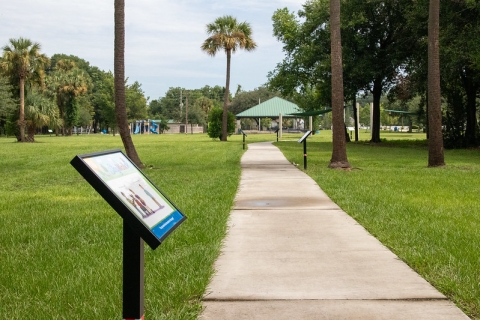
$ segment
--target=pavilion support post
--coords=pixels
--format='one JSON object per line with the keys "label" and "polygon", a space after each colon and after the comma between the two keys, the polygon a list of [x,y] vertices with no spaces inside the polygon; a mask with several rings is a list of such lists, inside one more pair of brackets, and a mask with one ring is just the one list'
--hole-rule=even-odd
{"label": "pavilion support post", "polygon": [[282,138],[283,124],[283,117],[281,113],[279,115],[279,138]]}

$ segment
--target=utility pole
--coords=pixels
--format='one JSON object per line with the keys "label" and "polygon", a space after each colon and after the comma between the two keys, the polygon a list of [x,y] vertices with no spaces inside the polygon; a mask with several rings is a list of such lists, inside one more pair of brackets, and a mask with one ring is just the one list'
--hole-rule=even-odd
{"label": "utility pole", "polygon": [[188,134],[188,89],[186,92],[186,108],[185,123],[186,121],[185,130],[185,134]]}
{"label": "utility pole", "polygon": [[182,100],[183,102],[182,95],[182,89],[180,89],[180,105],[179,103],[180,109],[180,120],[182,117],[182,112],[183,104]]}

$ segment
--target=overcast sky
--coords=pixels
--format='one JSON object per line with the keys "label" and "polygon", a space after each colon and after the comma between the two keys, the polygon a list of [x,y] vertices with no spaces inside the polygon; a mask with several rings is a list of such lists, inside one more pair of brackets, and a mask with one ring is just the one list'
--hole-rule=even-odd
{"label": "overcast sky", "polygon": [[[126,72],[129,82],[138,81],[147,96],[154,100],[163,96],[169,87],[182,87],[188,89],[196,89],[208,85],[213,86],[218,85],[225,86],[226,63],[226,55],[221,51],[214,58],[201,51],[200,46],[207,37],[205,26],[220,16],[231,15],[242,21],[247,21],[252,25],[253,37],[259,47],[253,52],[238,51],[232,56],[231,79],[231,91],[235,92],[238,84],[245,90],[251,90],[267,82],[267,75],[283,58],[282,45],[273,36],[271,17],[276,9],[285,7],[297,12],[306,0],[126,0],[126,52],[125,56]],[[10,38],[24,37],[41,44],[43,53],[49,56],[58,53],[75,55],[106,71],[113,69],[114,19],[114,1],[96,0],[0,0],[0,47],[7,45]]]}

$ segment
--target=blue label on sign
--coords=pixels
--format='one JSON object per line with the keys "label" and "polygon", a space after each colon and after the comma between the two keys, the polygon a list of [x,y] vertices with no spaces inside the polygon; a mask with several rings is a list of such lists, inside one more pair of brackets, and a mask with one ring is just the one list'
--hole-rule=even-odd
{"label": "blue label on sign", "polygon": [[156,237],[160,239],[171,229],[178,223],[182,220],[183,216],[183,215],[178,212],[178,210],[177,210],[167,217],[153,228],[152,231],[155,235]]}

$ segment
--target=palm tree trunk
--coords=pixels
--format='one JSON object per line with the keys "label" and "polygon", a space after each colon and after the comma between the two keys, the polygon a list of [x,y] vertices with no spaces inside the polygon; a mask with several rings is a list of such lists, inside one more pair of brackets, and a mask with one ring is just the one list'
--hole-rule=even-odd
{"label": "palm tree trunk", "polygon": [[25,138],[27,142],[35,142],[34,138],[35,134],[35,130],[36,128],[34,124],[30,124],[28,127],[28,136]]}
{"label": "palm tree trunk", "polygon": [[19,116],[18,125],[20,133],[19,134],[19,142],[25,142],[25,129],[26,125],[25,118],[25,107],[24,109],[25,104],[25,100],[24,89],[25,79],[22,77],[20,77],[20,84],[19,82],[20,88],[20,105]]}
{"label": "palm tree trunk", "polygon": [[440,0],[430,0],[429,7],[428,45],[428,111],[429,133],[429,143],[428,166],[430,167],[445,166],[443,146],[442,123],[441,102],[440,75],[439,46],[439,20]]}
{"label": "palm tree trunk", "polygon": [[230,79],[230,72],[231,54],[231,50],[227,50],[226,55],[227,53],[227,61],[226,82],[226,88],[224,98],[224,102],[222,118],[222,128],[221,141],[227,141],[227,137],[228,115],[229,93]]}
{"label": "palm tree trunk", "polygon": [[128,124],[125,97],[125,69],[124,62],[125,40],[125,0],[115,0],[114,4],[115,10],[115,29],[114,52],[114,68],[115,100],[115,113],[120,135],[128,157],[140,168],[144,167],[137,153],[128,128]]}
{"label": "palm tree trunk", "polygon": [[330,0],[331,44],[332,95],[332,113],[333,135],[333,146],[332,157],[330,161],[329,168],[349,168],[350,166],[347,159],[346,148],[345,125],[343,117],[344,114],[343,109],[344,101],[343,78],[342,55],[341,41],[340,24],[340,0]]}

